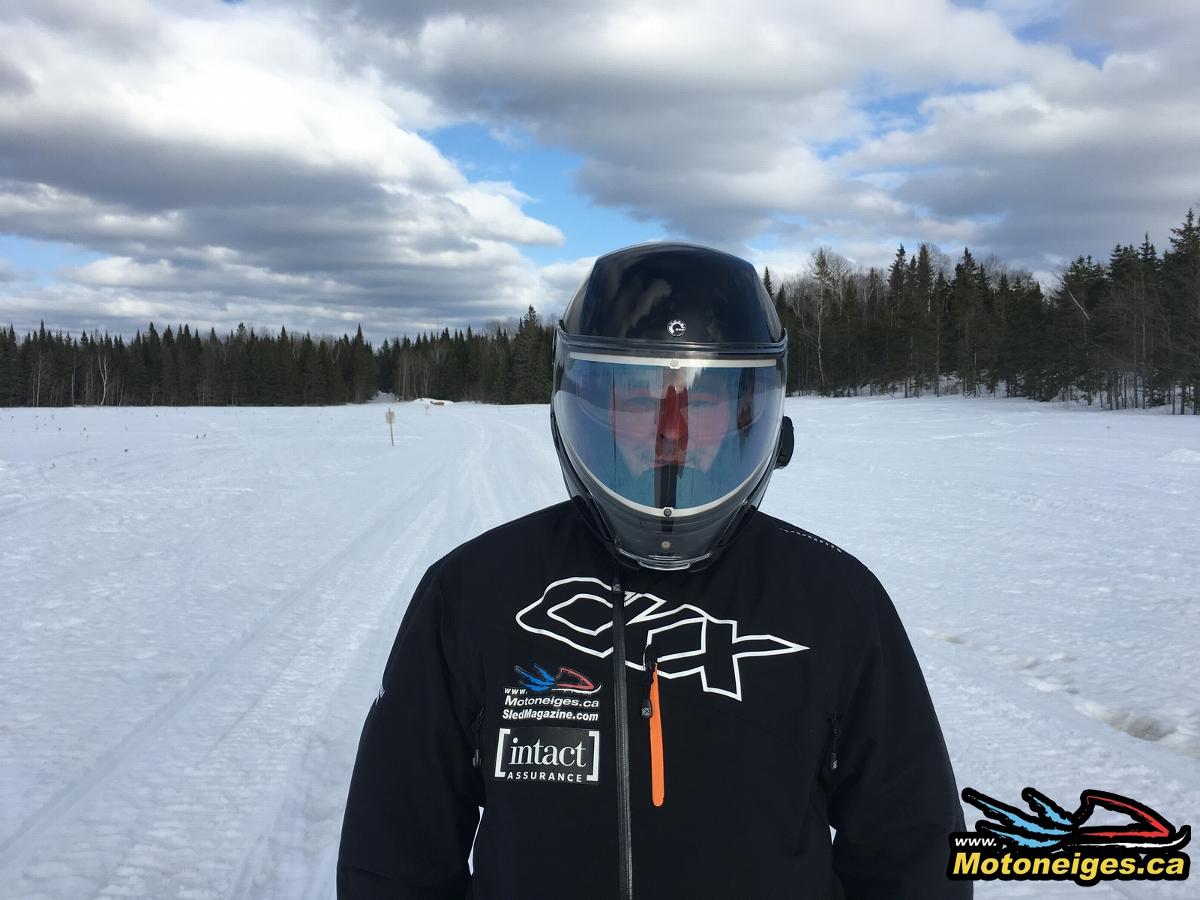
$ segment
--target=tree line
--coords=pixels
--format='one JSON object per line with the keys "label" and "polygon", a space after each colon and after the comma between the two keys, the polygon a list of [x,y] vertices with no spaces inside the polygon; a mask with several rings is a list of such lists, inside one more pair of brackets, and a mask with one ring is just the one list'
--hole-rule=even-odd
{"label": "tree line", "polygon": [[127,341],[120,336],[81,333],[79,338],[39,329],[18,341],[14,327],[0,328],[0,406],[139,405],[319,405],[367,402],[377,391],[394,391],[402,400],[425,396],[496,403],[543,403],[549,401],[552,329],[542,325],[533,307],[511,327],[495,322],[482,334],[460,331],[385,340],[378,350],[364,339],[360,325],[354,337],[301,337],[281,328],[279,335],[261,335],[243,325],[221,337],[212,328],[205,337],[185,324],[159,333],[154,324]]}
{"label": "tree line", "polygon": [[[1048,295],[1029,273],[1011,270],[995,259],[978,260],[967,248],[955,262],[927,243],[911,254],[901,245],[888,269],[856,267],[830,249],[815,250],[808,270],[774,283],[769,269],[762,276],[789,335],[788,393],[842,396],[869,393],[997,395],[1049,400],[1082,400],[1109,408],[1169,406],[1173,412],[1200,413],[1200,228],[1191,209],[1161,255],[1147,237],[1138,245],[1116,245],[1105,263],[1082,255],[1069,264]],[[366,402],[377,390],[394,392],[401,400],[429,397],[497,403],[546,403],[550,396],[553,322],[542,322],[532,305],[519,321],[386,340],[375,350],[357,328],[356,336],[261,335],[243,325],[224,336],[202,335],[185,324],[159,333],[153,324],[127,342],[120,336],[50,334],[42,327],[18,341],[14,327],[0,328],[0,406],[127,405],[304,405]]]}
{"label": "tree line", "polygon": [[954,264],[933,247],[923,244],[911,255],[901,246],[888,270],[855,268],[830,249],[815,250],[809,270],[773,286],[769,270],[763,276],[790,337],[788,391],[841,396],[868,393],[997,395],[1049,400],[1081,400],[1111,408],[1170,406],[1173,412],[1200,411],[1200,229],[1190,209],[1182,225],[1171,230],[1170,246],[1161,256],[1147,236],[1139,246],[1117,245],[1104,263],[1082,255],[1069,264],[1048,296],[1029,273],[1009,270],[997,260],[978,261],[968,248]]}

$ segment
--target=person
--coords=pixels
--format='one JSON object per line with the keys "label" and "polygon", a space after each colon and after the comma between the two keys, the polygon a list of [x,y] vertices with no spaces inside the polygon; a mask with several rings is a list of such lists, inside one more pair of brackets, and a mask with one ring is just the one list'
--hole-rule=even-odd
{"label": "person", "polygon": [[862,562],[818,536],[758,511],[772,472],[792,456],[792,426],[783,414],[787,340],[772,302],[751,264],[722,252],[686,244],[652,242],[599,257],[556,328],[550,427],[570,499],[470,540],[428,568],[404,617],[362,734],[346,805],[337,874],[340,898],[933,898],[970,896],[970,883],[947,880],[948,834],[965,828],[954,775],[921,670],[886,591]]}

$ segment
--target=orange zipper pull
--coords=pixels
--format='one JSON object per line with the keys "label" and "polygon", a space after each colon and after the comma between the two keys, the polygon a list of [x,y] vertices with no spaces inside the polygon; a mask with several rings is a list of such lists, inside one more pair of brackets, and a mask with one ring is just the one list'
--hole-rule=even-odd
{"label": "orange zipper pull", "polygon": [[651,783],[652,801],[655,807],[662,807],[665,797],[665,781],[662,724],[662,714],[659,687],[658,661],[647,647],[644,663],[645,678],[648,683],[648,691],[643,700],[642,715],[649,720],[650,753],[651,761]]}

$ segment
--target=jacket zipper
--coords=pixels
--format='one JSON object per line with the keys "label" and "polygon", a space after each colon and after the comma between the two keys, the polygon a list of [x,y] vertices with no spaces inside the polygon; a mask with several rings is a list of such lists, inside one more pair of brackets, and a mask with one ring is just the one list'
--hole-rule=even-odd
{"label": "jacket zipper", "polygon": [[642,717],[648,720],[650,747],[651,771],[651,799],[655,807],[662,807],[665,797],[665,770],[662,729],[662,711],[659,687],[658,658],[648,643],[645,650],[644,663]]}
{"label": "jacket zipper", "polygon": [[632,856],[630,783],[627,714],[625,624],[624,604],[625,594],[619,570],[613,582],[613,660],[614,685],[613,689],[618,790],[618,831],[619,859],[618,863],[619,897],[623,900],[632,900],[632,883],[633,879]]}

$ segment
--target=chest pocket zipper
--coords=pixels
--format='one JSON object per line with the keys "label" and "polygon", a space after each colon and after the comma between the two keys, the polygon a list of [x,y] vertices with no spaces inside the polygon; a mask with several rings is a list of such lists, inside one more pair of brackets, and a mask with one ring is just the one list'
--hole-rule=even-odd
{"label": "chest pocket zipper", "polygon": [[665,799],[665,770],[662,727],[662,707],[659,689],[659,678],[657,657],[647,644],[644,659],[644,691],[642,709],[642,716],[648,720],[649,730],[651,769],[651,799],[655,807],[661,807]]}
{"label": "chest pocket zipper", "polygon": [[482,764],[481,737],[481,731],[486,707],[481,707],[471,726],[473,749],[472,764],[474,768],[480,768]]}
{"label": "chest pocket zipper", "polygon": [[838,747],[842,728],[840,719],[836,714],[829,718],[830,732],[828,749],[821,772],[821,778],[827,790],[839,766]]}

